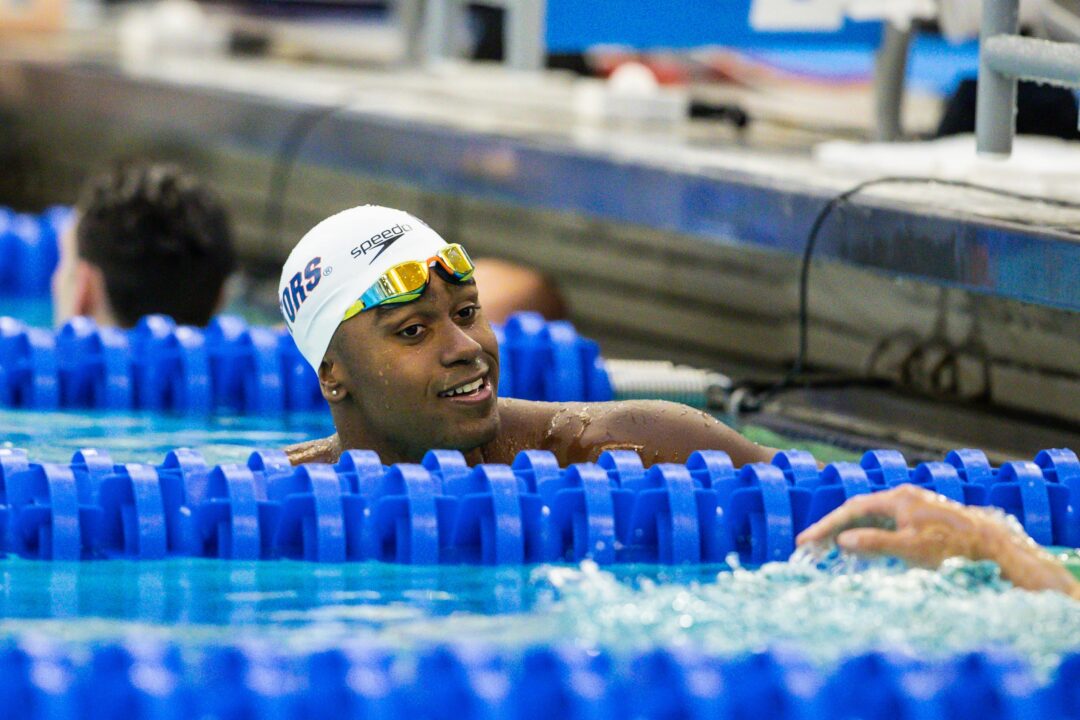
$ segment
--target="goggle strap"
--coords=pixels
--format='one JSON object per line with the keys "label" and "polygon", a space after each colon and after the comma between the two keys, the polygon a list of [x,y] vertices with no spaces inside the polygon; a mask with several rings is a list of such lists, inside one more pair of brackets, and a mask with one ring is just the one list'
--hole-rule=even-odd
{"label": "goggle strap", "polygon": [[365,309],[365,303],[361,300],[357,300],[347,309],[342,320],[342,322],[346,321],[357,315]]}

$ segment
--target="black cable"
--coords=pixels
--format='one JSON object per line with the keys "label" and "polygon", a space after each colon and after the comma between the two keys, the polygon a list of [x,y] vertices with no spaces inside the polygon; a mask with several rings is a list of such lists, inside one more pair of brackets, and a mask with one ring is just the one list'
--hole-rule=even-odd
{"label": "black cable", "polygon": [[[815,218],[807,237],[801,261],[799,281],[798,346],[795,359],[785,376],[762,392],[745,394],[738,403],[737,411],[753,411],[760,410],[764,402],[785,390],[806,383],[800,381],[805,372],[808,353],[808,331],[809,275],[810,265],[817,241],[824,223],[836,208],[852,197],[873,186],[889,184],[933,184],[972,190],[1016,200],[1039,203],[1054,207],[1080,210],[1080,202],[1051,198],[1016,192],[965,181],[915,176],[886,176],[862,182],[828,200]],[[881,385],[883,380],[864,377],[844,380],[835,378],[824,382],[829,385],[848,384],[866,384]]]}
{"label": "black cable", "polygon": [[264,238],[268,248],[277,248],[284,214],[284,204],[290,178],[304,144],[312,132],[325,120],[351,105],[354,100],[350,98],[338,104],[313,108],[299,115],[289,127],[284,137],[274,162],[264,210]]}

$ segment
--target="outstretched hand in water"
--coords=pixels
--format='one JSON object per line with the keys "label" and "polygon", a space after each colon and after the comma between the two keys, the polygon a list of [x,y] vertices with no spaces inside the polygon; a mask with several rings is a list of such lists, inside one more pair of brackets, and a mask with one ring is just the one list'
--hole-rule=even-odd
{"label": "outstretched hand in water", "polygon": [[833,539],[841,549],[861,554],[895,556],[911,564],[926,567],[937,567],[946,559],[952,557],[994,561],[1001,567],[1002,575],[1016,586],[1030,590],[1056,590],[1080,599],[1080,584],[1065,567],[1020,530],[1014,528],[998,513],[982,508],[964,506],[940,495],[912,485],[902,485],[889,490],[855,497],[801,533],[797,539],[799,545]]}

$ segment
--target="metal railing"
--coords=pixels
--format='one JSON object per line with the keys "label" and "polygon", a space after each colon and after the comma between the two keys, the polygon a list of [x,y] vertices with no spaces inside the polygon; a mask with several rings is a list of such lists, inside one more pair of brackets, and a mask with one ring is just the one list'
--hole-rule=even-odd
{"label": "metal railing", "polygon": [[901,117],[905,92],[908,57],[913,34],[910,29],[899,30],[891,23],[885,22],[882,42],[876,56],[874,75],[874,94],[876,125],[875,140],[889,142],[900,140],[903,134]]}
{"label": "metal railing", "polygon": [[1021,79],[1070,87],[1080,87],[1080,44],[1019,37],[1019,0],[984,0],[980,44],[980,59],[976,117],[976,140],[978,153],[982,155],[1007,156],[1011,154],[1015,128],[1017,81]]}
{"label": "metal railing", "polygon": [[[1017,81],[1021,79],[1080,88],[1080,44],[1019,37],[1019,0],[984,0],[980,46],[979,84],[976,115],[977,152],[983,155],[1007,156],[1011,153],[1015,127]],[[406,23],[414,33],[410,54],[413,60],[437,61],[457,55],[457,31],[465,25],[465,0],[401,0]],[[877,63],[875,89],[878,140],[895,140],[901,136],[900,112],[904,91],[904,78],[911,33],[888,25]],[[545,56],[545,0],[485,0],[484,4],[504,8],[506,12],[505,30],[506,62],[509,67],[525,70],[542,69]]]}

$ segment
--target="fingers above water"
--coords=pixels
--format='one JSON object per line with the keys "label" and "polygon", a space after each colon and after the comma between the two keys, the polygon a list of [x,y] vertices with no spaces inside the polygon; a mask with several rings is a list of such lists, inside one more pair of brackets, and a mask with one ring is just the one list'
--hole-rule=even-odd
{"label": "fingers above water", "polygon": [[932,497],[930,492],[912,486],[902,486],[885,491],[857,496],[846,501],[843,505],[803,531],[797,538],[798,545],[827,540],[846,530],[857,527],[895,528],[897,519],[914,490]]}
{"label": "fingers above water", "polygon": [[844,550],[865,555],[889,555],[905,557],[914,549],[914,538],[908,534],[877,528],[855,528],[842,531],[836,537],[836,544]]}

